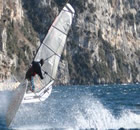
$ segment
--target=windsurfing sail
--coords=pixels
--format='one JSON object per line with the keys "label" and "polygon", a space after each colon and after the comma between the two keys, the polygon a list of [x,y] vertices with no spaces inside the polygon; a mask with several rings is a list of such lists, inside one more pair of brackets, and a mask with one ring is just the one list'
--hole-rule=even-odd
{"label": "windsurfing sail", "polygon": [[36,92],[34,93],[25,93],[27,88],[28,83],[27,80],[23,81],[14,92],[13,96],[8,107],[8,109],[6,115],[6,120],[7,126],[8,128],[12,121],[15,116],[18,109],[22,101],[24,102],[22,103],[27,103],[43,101],[50,95],[52,89],[52,85],[55,79],[60,59],[66,40],[67,35],[69,30],[72,23],[72,21],[75,12],[71,5],[67,3],[55,20],[49,30],[48,33],[43,42],[40,46],[34,60],[39,62],[42,57],[45,61],[44,66],[43,64],[42,70],[44,75],[44,79],[42,81],[37,75],[35,78]]}
{"label": "windsurfing sail", "polygon": [[[35,93],[29,94],[27,93],[24,98],[23,103],[27,103],[41,101],[42,101],[43,98],[43,102],[48,96],[49,95],[52,88],[52,85],[56,77],[57,72],[59,63],[61,56],[66,40],[69,30],[71,26],[75,11],[69,3],[67,3],[64,7],[51,26],[48,32],[48,33],[40,46],[34,59],[35,61],[39,61],[43,58],[44,59],[44,63],[42,67],[42,71],[44,79],[42,80],[37,76],[36,75],[34,79],[35,85]],[[49,94],[46,94],[47,93]]]}

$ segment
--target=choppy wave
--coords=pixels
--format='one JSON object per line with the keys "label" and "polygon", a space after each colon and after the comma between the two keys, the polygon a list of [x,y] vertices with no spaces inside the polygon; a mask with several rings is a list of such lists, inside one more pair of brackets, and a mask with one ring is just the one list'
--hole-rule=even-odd
{"label": "choppy wave", "polygon": [[[97,129],[101,130],[106,129],[121,129],[119,128],[131,129],[140,128],[140,115],[139,108],[135,107],[137,108],[136,112],[132,111],[131,107],[126,108],[128,107],[121,108],[120,112],[118,114],[114,114],[113,110],[115,106],[112,107],[107,101],[106,104],[102,102],[102,98],[95,97],[96,93],[94,95],[91,90],[95,88],[85,87],[87,86],[80,88],[80,86],[79,86],[77,87],[58,87],[53,89],[53,92],[49,98],[44,102],[36,104],[22,104],[13,121],[10,127],[13,129],[56,129],[92,129]],[[7,91],[3,92],[0,92],[0,96],[1,100],[0,105],[0,117],[2,118],[6,112],[6,108],[10,100],[11,92]],[[106,99],[114,97],[113,96],[112,92],[116,93],[117,90],[110,92],[111,87],[109,86],[107,91],[106,96],[110,96]],[[124,88],[122,87],[118,90],[122,93],[126,93],[130,92],[130,88]],[[134,92],[139,90],[134,88],[133,87],[133,92],[135,95],[135,97],[138,97],[137,93]],[[102,93],[101,89],[105,89],[98,87],[100,88],[96,88],[98,93]],[[125,97],[132,100],[129,101],[133,102],[132,97],[128,96]],[[115,96],[116,100],[120,100],[121,98]],[[1,128],[3,124],[1,122],[0,124],[0,128]],[[101,97],[105,95],[99,94]],[[128,105],[126,104],[124,103],[124,105]],[[125,91],[128,90],[128,92]],[[131,91],[132,93],[132,88]],[[0,121],[2,120],[1,118]]]}
{"label": "choppy wave", "polygon": [[85,99],[82,105],[80,105],[74,109],[74,114],[72,114],[76,117],[76,121],[77,123],[75,127],[77,128],[84,129],[89,129],[93,128],[98,129],[111,129],[128,128],[126,129],[135,128],[140,128],[140,115],[134,113],[129,110],[123,110],[120,114],[119,116],[115,117],[111,112],[111,111],[106,108],[97,100],[93,99],[89,100],[89,98],[88,97],[86,101]]}
{"label": "choppy wave", "polygon": [[59,128],[58,129],[62,128],[67,129],[97,129],[101,130],[106,129],[116,129],[125,128],[127,129],[140,128],[140,115],[133,112],[130,111],[132,110],[126,109],[122,110],[119,115],[115,116],[112,111],[111,109],[105,107],[100,101],[89,94],[90,95],[79,95],[76,97],[69,98],[67,94],[62,96],[64,97],[63,98],[58,96],[58,97],[54,95],[54,96],[49,98],[47,102],[39,104],[39,105],[32,104],[28,105],[22,105],[22,106],[14,122],[12,127],[14,128],[35,129],[39,128],[40,129]]}

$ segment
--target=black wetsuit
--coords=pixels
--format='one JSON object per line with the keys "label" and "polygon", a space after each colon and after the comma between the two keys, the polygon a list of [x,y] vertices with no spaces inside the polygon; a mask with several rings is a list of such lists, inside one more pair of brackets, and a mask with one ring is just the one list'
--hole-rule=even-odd
{"label": "black wetsuit", "polygon": [[35,73],[39,75],[41,79],[43,79],[43,75],[42,74],[40,62],[33,61],[32,63],[32,67],[34,72]]}
{"label": "black wetsuit", "polygon": [[37,73],[39,75],[41,79],[43,79],[43,75],[42,74],[40,62],[34,61],[33,60],[32,65],[28,70],[25,77],[26,79],[31,80],[31,77],[36,75]]}

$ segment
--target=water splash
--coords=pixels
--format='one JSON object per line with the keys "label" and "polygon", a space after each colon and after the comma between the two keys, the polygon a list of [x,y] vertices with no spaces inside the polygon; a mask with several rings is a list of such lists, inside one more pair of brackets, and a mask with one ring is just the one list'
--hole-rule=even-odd
{"label": "water splash", "polygon": [[2,91],[4,92],[0,91],[0,129],[5,129],[6,128],[6,124],[5,117],[7,110],[10,100],[10,98],[12,94],[10,91]]}
{"label": "water splash", "polygon": [[12,127],[14,128],[35,129],[39,128],[40,129],[58,128],[75,129],[90,129],[92,128],[101,130],[106,129],[111,129],[128,128],[126,129],[133,128],[140,128],[140,115],[134,113],[129,110],[123,110],[120,114],[120,115],[116,117],[109,109],[104,107],[99,100],[94,98],[90,96],[81,96],[81,94],[79,98],[75,97],[70,99],[69,97],[62,100],[61,98],[53,99],[55,98],[49,98],[47,102],[39,104],[22,105],[20,111],[19,111],[15,120]]}
{"label": "water splash", "polygon": [[89,99],[89,96],[86,100],[85,96],[84,99],[83,103],[79,106],[80,105],[74,106],[73,116],[74,115],[77,122],[77,125],[76,123],[75,128],[80,129],[91,129],[91,128],[103,130],[104,129],[111,129],[128,128],[126,129],[135,128],[140,128],[140,115],[138,115],[134,113],[129,110],[123,110],[121,114],[120,112],[120,116],[116,117],[106,108],[97,100],[92,98],[93,99]]}

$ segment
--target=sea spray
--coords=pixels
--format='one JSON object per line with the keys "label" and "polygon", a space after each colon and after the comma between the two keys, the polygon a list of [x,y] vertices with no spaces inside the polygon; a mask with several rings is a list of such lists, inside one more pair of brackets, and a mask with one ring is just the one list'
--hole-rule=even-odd
{"label": "sea spray", "polygon": [[[53,89],[53,93],[51,95],[45,102],[34,104],[22,104],[18,112],[14,121],[13,120],[12,128],[17,128],[32,129],[36,128],[43,129],[55,128],[78,129],[91,129],[91,128],[104,130],[102,129],[111,129],[128,128],[126,129],[135,128],[140,128],[140,115],[139,113],[135,113],[134,114],[133,109],[127,108],[128,107],[125,101],[124,103],[125,107],[120,106],[120,107],[117,106],[120,104],[116,104],[116,101],[118,101],[122,100],[122,96],[121,97],[114,95],[113,94],[114,91],[110,91],[112,86],[107,90],[110,94],[101,98],[96,97],[97,94],[90,90],[95,88],[91,88],[86,86],[82,87],[81,86],[75,87],[70,87],[66,86],[68,87],[57,87]],[[111,102],[112,103],[108,102],[105,103],[105,99],[106,97],[112,99],[113,97],[111,96],[114,96],[116,100]],[[123,98],[128,98],[124,100],[130,102],[129,98],[131,98],[132,99],[132,97],[126,95]],[[99,91],[101,96],[106,94],[105,91],[106,87],[105,89],[104,87],[104,91]],[[120,89],[116,88],[115,93],[120,93]],[[118,113],[116,110],[117,107],[121,108]],[[133,99],[134,100],[130,103],[135,102],[136,104],[137,99]],[[95,89],[101,90],[102,88],[99,87]],[[123,87],[121,87],[121,92],[123,92]],[[124,89],[128,90],[126,88],[126,87]],[[103,93],[105,94],[101,94],[101,92]],[[124,93],[128,93],[130,92],[126,92]],[[107,87],[109,86],[104,86]],[[114,103],[113,105],[111,104]],[[116,113],[113,112],[115,111]]]}
{"label": "sea spray", "polygon": [[6,123],[5,118],[7,110],[10,100],[11,96],[12,96],[12,92],[10,91],[0,91],[0,129],[2,125],[2,127],[6,127]]}

